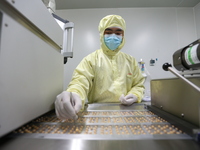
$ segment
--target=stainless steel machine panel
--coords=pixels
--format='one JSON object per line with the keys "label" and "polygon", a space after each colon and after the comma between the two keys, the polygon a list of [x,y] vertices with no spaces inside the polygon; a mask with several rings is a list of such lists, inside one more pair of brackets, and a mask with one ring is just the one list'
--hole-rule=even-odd
{"label": "stainless steel machine panel", "polygon": [[[152,105],[157,107],[178,117],[182,118],[182,119],[194,124],[195,125],[199,126],[199,106],[200,94],[189,85],[182,81],[181,79],[174,78],[172,79],[164,79],[152,80],[151,83],[151,93]],[[191,82],[195,83],[198,86],[200,86],[200,78],[198,77],[194,77],[192,78],[188,78]]]}

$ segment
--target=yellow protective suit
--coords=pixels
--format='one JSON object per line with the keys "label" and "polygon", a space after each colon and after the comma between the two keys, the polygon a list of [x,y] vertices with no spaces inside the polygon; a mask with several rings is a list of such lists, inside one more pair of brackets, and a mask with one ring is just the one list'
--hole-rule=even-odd
{"label": "yellow protective suit", "polygon": [[100,21],[99,28],[100,33],[101,49],[95,51],[84,58],[80,63],[75,70],[73,74],[72,80],[69,85],[67,91],[76,93],[80,96],[83,101],[87,98],[89,103],[93,103],[98,102],[98,103],[105,102],[115,102],[120,103],[119,98],[122,94],[126,95],[132,93],[138,98],[138,102],[140,102],[143,95],[144,87],[143,85],[144,81],[144,77],[143,77],[136,61],[133,57],[120,51],[120,50],[124,45],[125,42],[124,37],[121,45],[117,49],[113,51],[108,49],[104,42],[103,34],[105,29],[109,27],[120,27],[125,31],[126,25],[125,27],[125,22],[121,16],[115,15],[109,15],[104,18]]}

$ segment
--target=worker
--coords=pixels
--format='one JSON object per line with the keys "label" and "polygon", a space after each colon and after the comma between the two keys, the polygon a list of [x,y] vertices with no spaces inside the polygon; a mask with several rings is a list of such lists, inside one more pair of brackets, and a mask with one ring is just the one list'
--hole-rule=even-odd
{"label": "worker", "polygon": [[66,91],[63,92],[56,97],[55,106],[56,113],[58,118],[63,119],[77,119],[77,113],[83,108],[85,104],[85,100],[88,99],[88,103],[120,103],[124,105],[130,105],[137,102],[141,102],[143,96],[144,88],[144,78],[142,75],[137,62],[133,57],[120,51],[125,43],[124,33],[126,28],[126,25],[124,20],[121,16],[117,15],[108,15],[101,20],[99,24],[100,40],[101,44],[101,48],[95,51],[84,58],[76,68],[74,71],[72,79]]}

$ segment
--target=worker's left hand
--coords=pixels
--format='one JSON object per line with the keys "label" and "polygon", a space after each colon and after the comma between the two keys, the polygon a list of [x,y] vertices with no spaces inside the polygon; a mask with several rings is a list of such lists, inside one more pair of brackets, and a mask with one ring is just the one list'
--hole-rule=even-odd
{"label": "worker's left hand", "polygon": [[125,96],[124,95],[123,93],[119,99],[122,104],[126,105],[130,105],[138,101],[137,97],[136,96],[132,94],[129,94]]}

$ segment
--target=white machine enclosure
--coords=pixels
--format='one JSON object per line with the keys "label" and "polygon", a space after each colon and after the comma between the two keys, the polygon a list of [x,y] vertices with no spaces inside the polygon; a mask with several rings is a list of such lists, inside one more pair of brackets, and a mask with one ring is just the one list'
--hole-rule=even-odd
{"label": "white machine enclosure", "polygon": [[[0,12],[2,17],[0,17],[0,38],[1,36],[0,45],[0,137],[6,134],[37,117],[53,109],[56,96],[63,90],[63,57],[60,52],[62,44],[63,32],[59,25],[58,25],[41,0],[31,1],[33,0],[22,0],[18,1],[6,0],[2,0],[0,6]],[[2,4],[7,4],[17,11],[40,30],[41,30],[43,34],[38,34],[25,23],[20,21],[20,18],[15,18],[18,16],[12,16],[12,14],[4,10]],[[48,37],[49,41],[44,37]]]}

